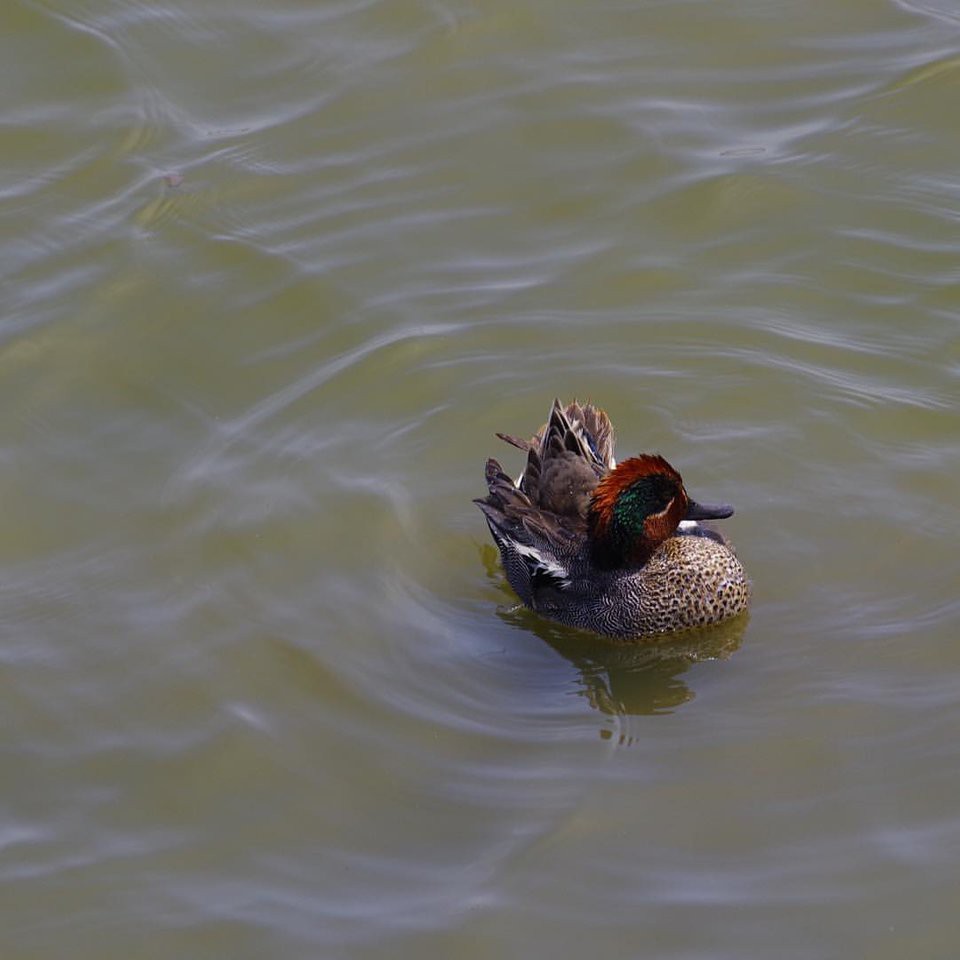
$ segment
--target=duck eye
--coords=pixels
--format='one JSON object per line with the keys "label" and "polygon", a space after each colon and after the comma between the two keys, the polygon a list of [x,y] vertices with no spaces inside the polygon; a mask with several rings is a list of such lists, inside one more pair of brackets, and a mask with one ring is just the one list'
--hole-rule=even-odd
{"label": "duck eye", "polygon": [[655,474],[646,478],[649,482],[647,486],[646,506],[648,514],[659,514],[665,512],[676,497],[676,488],[671,478]]}
{"label": "duck eye", "polygon": [[669,509],[674,502],[676,498],[675,496],[671,496],[670,499],[665,502],[662,507],[657,513],[661,514],[668,513]]}
{"label": "duck eye", "polygon": [[663,514],[677,497],[677,488],[672,478],[658,474],[651,474],[641,478],[623,492],[616,503],[614,510],[616,516],[627,523],[641,523],[644,518]]}

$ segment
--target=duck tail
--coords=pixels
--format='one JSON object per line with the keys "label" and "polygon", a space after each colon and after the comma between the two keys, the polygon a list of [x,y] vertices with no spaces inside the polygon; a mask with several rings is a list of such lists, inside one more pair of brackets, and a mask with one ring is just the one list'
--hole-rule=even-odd
{"label": "duck tail", "polygon": [[548,422],[539,435],[539,451],[542,458],[569,451],[579,456],[593,466],[598,477],[612,467],[614,435],[610,419],[603,410],[589,403],[583,404],[576,400],[564,407],[559,400],[554,399]]}
{"label": "duck tail", "polygon": [[488,496],[474,500],[486,517],[495,538],[499,540],[498,529],[501,537],[508,534],[517,521],[510,521],[510,515],[518,516],[531,509],[532,505],[529,498],[504,471],[500,463],[495,458],[489,458],[485,465],[485,478],[488,489]]}

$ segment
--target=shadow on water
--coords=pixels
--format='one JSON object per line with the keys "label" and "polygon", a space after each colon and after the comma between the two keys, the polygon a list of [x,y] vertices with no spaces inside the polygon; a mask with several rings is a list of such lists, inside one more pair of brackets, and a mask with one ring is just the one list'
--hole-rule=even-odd
{"label": "shadow on water", "polygon": [[696,662],[729,658],[740,647],[749,619],[749,612],[716,626],[694,629],[651,640],[620,642],[550,622],[519,605],[504,581],[495,549],[484,547],[483,558],[488,576],[512,602],[498,609],[497,616],[511,625],[534,633],[578,669],[583,683],[584,695],[591,706],[609,716],[667,714],[694,698],[695,694],[682,677]]}

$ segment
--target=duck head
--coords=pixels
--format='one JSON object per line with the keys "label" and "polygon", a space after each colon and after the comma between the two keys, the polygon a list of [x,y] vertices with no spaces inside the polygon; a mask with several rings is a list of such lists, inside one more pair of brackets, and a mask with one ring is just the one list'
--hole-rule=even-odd
{"label": "duck head", "polygon": [[624,461],[603,477],[593,492],[587,515],[592,562],[604,569],[643,564],[660,544],[674,534],[680,522],[686,520],[724,519],[734,513],[732,506],[721,504],[701,504],[691,499],[686,492],[680,474],[660,455],[644,454]]}

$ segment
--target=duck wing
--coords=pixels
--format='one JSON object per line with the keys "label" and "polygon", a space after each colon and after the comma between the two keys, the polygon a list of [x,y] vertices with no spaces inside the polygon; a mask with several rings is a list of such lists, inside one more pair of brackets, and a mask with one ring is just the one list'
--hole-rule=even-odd
{"label": "duck wing", "polygon": [[569,585],[568,563],[581,549],[585,535],[585,524],[580,517],[559,515],[540,508],[503,470],[499,462],[491,458],[486,463],[485,476],[488,488],[488,497],[475,500],[484,515],[496,544],[500,551],[508,581],[524,603],[533,606],[537,594],[546,589],[563,590]]}
{"label": "duck wing", "polygon": [[586,538],[586,519],[591,497],[600,479],[616,465],[613,456],[614,432],[607,414],[596,406],[575,401],[565,406],[555,398],[547,421],[529,441],[502,433],[497,436],[528,454],[523,474],[514,482],[495,459],[487,460],[485,475],[489,495],[475,501],[483,512],[501,554],[508,581],[524,603],[536,609],[537,601],[571,588],[570,568],[582,563],[582,553]]}
{"label": "duck wing", "polygon": [[519,486],[541,508],[563,516],[586,517],[591,495],[598,482],[613,466],[613,429],[608,417],[602,410],[589,404],[582,405],[575,401],[564,408],[559,400],[555,399],[547,422],[529,443],[527,463]]}

